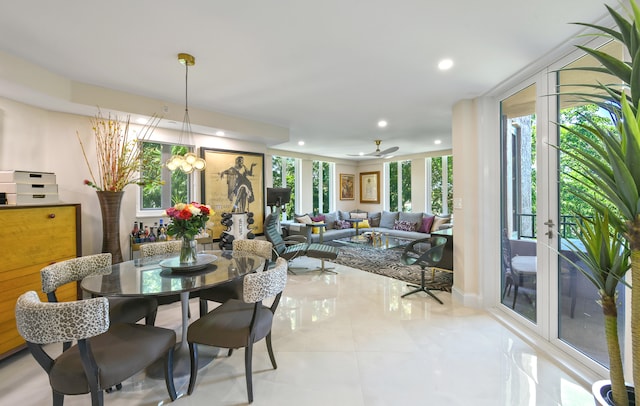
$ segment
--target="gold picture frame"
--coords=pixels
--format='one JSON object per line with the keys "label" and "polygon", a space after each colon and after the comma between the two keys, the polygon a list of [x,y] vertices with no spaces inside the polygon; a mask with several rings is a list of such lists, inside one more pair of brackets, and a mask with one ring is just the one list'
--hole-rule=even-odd
{"label": "gold picture frame", "polygon": [[340,200],[355,200],[355,174],[340,174]]}
{"label": "gold picture frame", "polygon": [[263,225],[265,216],[264,209],[265,205],[264,198],[264,154],[240,151],[212,149],[201,147],[200,154],[206,163],[206,168],[201,175],[201,188],[202,203],[210,205],[215,213],[209,220],[213,222],[212,237],[216,242],[227,228],[221,224],[221,213],[246,212],[253,212],[254,223],[249,227],[251,232],[256,235],[260,235],[264,233]]}
{"label": "gold picture frame", "polygon": [[374,172],[364,172],[360,173],[360,203],[369,203],[380,204],[380,171],[376,171]]}

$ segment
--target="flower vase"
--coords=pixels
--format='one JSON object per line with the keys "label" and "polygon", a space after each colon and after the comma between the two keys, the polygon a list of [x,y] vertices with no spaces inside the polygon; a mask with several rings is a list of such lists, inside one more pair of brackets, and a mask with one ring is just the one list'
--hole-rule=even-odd
{"label": "flower vase", "polygon": [[101,253],[112,253],[112,264],[123,262],[123,258],[120,243],[119,225],[120,223],[120,211],[121,203],[124,192],[122,191],[115,192],[103,191],[96,191],[99,200],[102,217],[103,235]]}
{"label": "flower vase", "polygon": [[182,238],[182,245],[180,253],[180,264],[184,265],[195,264],[197,261],[197,242],[194,237],[184,236]]}

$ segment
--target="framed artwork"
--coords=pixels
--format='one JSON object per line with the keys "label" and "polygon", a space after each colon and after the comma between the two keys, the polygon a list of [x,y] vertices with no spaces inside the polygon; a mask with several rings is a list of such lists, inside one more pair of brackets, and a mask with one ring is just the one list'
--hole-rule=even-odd
{"label": "framed artwork", "polygon": [[351,174],[340,174],[340,200],[355,200],[354,193],[355,175]]}
{"label": "framed artwork", "polygon": [[376,171],[374,172],[364,172],[360,173],[360,203],[371,203],[380,204],[380,171]]}
{"label": "framed artwork", "polygon": [[209,218],[213,224],[212,231],[214,240],[219,240],[222,232],[228,229],[221,224],[221,213],[233,213],[254,212],[254,223],[248,227],[256,235],[263,235],[264,211],[265,204],[264,197],[264,154],[259,153],[213,149],[201,147],[200,154],[207,164],[201,175],[201,195],[202,203],[210,205],[215,214]]}

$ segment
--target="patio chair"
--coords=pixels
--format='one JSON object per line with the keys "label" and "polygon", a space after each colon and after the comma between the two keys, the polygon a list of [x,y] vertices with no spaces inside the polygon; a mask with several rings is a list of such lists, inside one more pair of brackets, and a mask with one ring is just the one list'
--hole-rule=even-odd
{"label": "patio chair", "polygon": [[421,286],[410,284],[406,285],[415,289],[401,296],[403,298],[409,295],[419,292],[425,292],[441,304],[444,303],[431,292],[425,283],[425,276],[426,268],[430,268],[432,275],[431,281],[435,279],[435,268],[442,259],[445,245],[447,241],[446,237],[440,236],[434,236],[426,238],[415,240],[406,246],[401,256],[401,261],[406,265],[417,265],[421,267]]}

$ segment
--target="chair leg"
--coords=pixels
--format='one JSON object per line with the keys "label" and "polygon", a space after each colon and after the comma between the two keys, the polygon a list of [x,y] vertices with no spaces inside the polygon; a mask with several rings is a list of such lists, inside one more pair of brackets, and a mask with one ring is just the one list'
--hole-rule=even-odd
{"label": "chair leg", "polygon": [[91,402],[92,406],[103,406],[104,404],[104,391],[99,389],[97,390],[91,390],[90,394],[91,396]]}
{"label": "chair leg", "polygon": [[277,369],[277,366],[275,358],[273,351],[271,337],[271,332],[269,332],[269,333],[266,337],[266,343],[268,352],[272,365],[274,369]]}
{"label": "chair leg", "polygon": [[247,390],[248,399],[248,403],[253,403],[252,376],[252,351],[253,343],[250,341],[245,349],[245,371]]}
{"label": "chair leg", "polygon": [[155,311],[149,314],[145,317],[145,324],[147,325],[154,326],[157,314],[157,310],[155,310]]}
{"label": "chair leg", "polygon": [[428,289],[425,284],[425,272],[426,272],[423,268],[421,271],[421,286],[409,285],[406,286],[414,287],[418,288],[400,296],[403,298],[412,294],[419,292],[424,292],[426,293],[434,299],[441,304],[443,304],[443,302]]}
{"label": "chair leg", "polygon": [[56,390],[52,390],[53,406],[63,406],[64,402],[64,395],[55,391]]}
{"label": "chair leg", "polygon": [[172,401],[177,400],[177,395],[174,382],[173,371],[173,364],[174,348],[170,348],[165,357],[164,365],[165,381],[168,392]]}
{"label": "chair leg", "polygon": [[233,351],[233,349],[231,348],[228,349],[228,355],[226,356],[230,357],[232,355]]}
{"label": "chair leg", "polygon": [[191,395],[194,389],[197,376],[198,367],[197,356],[197,344],[193,343],[189,343],[190,357],[191,367],[189,384],[188,389],[188,395]]}
{"label": "chair leg", "polygon": [[203,298],[199,299],[199,307],[200,317],[202,317],[208,313],[208,301],[205,299],[201,299]]}

